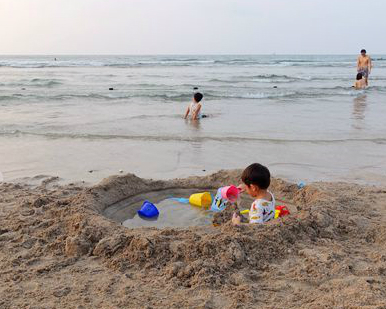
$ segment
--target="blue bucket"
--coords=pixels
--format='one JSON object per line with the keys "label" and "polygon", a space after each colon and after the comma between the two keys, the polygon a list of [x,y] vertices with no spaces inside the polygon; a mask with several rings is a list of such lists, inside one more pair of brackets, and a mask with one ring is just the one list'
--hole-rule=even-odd
{"label": "blue bucket", "polygon": [[159,212],[155,205],[149,202],[150,201],[145,201],[142,206],[140,210],[138,210],[138,214],[141,216],[148,218],[152,218],[158,216],[159,214]]}

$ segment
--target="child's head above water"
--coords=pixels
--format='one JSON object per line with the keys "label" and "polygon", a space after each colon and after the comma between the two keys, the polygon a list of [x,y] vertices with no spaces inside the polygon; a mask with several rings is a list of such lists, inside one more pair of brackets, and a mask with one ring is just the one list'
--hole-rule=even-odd
{"label": "child's head above water", "polygon": [[261,190],[267,190],[270,185],[270,173],[268,169],[264,166],[258,163],[254,163],[247,167],[243,172],[241,178],[242,181],[245,186],[247,193],[253,197],[257,195]]}
{"label": "child's head above water", "polygon": [[194,94],[194,98],[193,96],[195,102],[198,103],[203,99],[203,94],[202,94],[198,92]]}
{"label": "child's head above water", "polygon": [[362,73],[358,73],[356,77],[356,80],[362,80],[363,78],[363,74]]}

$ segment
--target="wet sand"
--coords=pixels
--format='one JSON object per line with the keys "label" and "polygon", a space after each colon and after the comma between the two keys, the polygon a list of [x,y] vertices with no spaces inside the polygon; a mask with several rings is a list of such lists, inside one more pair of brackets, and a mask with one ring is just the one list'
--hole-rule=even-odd
{"label": "wet sand", "polygon": [[188,190],[199,188],[215,189],[225,184],[237,183],[240,170],[215,173],[209,176],[159,181],[142,179],[130,174],[111,177],[92,187],[84,187],[74,184],[65,186],[59,185],[57,178],[34,179],[40,185],[14,184],[0,184],[0,277],[0,308],[257,308],[385,308],[386,302],[386,192],[384,188],[346,183],[313,183],[300,190],[296,185],[274,178],[271,189],[279,199],[284,199],[297,210],[290,216],[262,225],[234,227],[229,224],[230,210],[215,218],[218,227],[210,226],[182,228],[127,228],[106,217],[106,212],[111,206],[143,194],[179,189]]}

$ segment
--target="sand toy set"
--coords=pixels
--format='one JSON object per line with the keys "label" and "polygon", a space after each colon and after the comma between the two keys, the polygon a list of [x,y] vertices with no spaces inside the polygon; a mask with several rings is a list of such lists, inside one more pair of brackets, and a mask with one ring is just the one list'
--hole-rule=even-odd
{"label": "sand toy set", "polygon": [[[238,208],[240,197],[241,189],[233,185],[218,188],[214,199],[209,192],[202,192],[191,194],[189,198],[178,198],[172,197],[169,199],[185,204],[189,204],[196,207],[207,208],[213,212],[220,212],[224,210],[229,206],[234,205]],[[145,219],[148,218],[155,218],[159,216],[159,211],[155,205],[148,201],[145,201],[142,206],[140,210],[138,210],[138,215]],[[275,219],[285,216],[290,214],[290,213],[287,207],[283,205],[275,205]],[[246,209],[239,212],[243,215],[248,215],[250,210]]]}

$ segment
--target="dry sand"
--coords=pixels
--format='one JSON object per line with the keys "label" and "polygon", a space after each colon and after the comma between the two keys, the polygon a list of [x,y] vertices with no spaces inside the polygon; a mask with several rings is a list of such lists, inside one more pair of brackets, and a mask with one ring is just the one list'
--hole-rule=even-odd
{"label": "dry sand", "polygon": [[110,177],[98,185],[88,188],[82,188],[75,185],[59,186],[55,178],[44,180],[38,187],[25,184],[0,184],[0,308],[241,308],[386,308],[386,189],[342,183],[314,183],[299,190],[297,186],[274,178],[271,190],[296,208],[292,215],[263,225],[233,227],[228,222],[230,211],[215,217],[219,227],[210,226],[185,229],[168,228],[159,230],[153,228],[127,229],[102,215],[108,207],[135,195],[167,189],[214,188],[238,181],[240,171],[221,171],[210,176],[166,181],[143,180],[132,175]]}

